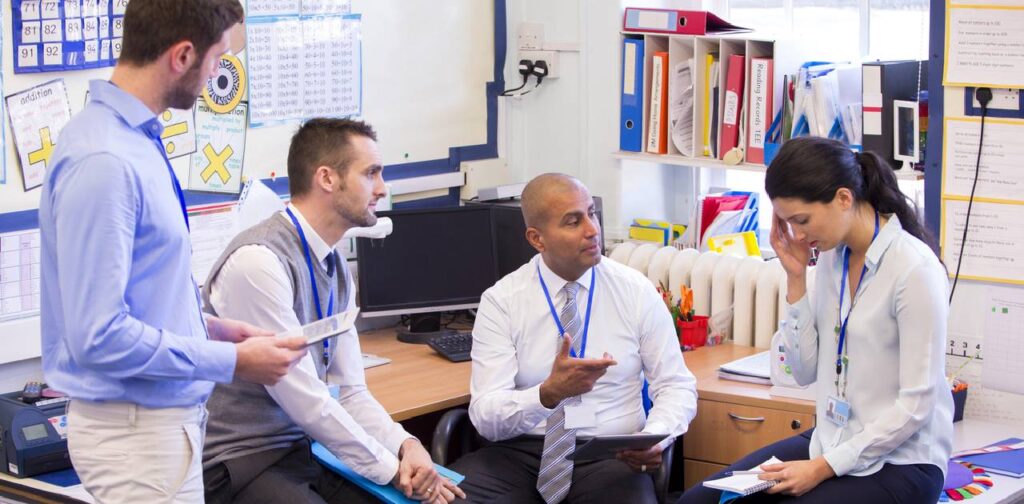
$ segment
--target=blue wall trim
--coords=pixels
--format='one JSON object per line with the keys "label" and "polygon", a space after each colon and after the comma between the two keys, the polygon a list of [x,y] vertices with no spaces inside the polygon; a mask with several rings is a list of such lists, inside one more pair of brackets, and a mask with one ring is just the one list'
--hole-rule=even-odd
{"label": "blue wall trim", "polygon": [[930,0],[930,31],[928,73],[928,105],[929,111],[925,174],[925,207],[926,225],[938,240],[941,220],[941,211],[942,145],[943,141],[944,91],[942,84],[945,30],[945,0]]}
{"label": "blue wall trim", "polygon": [[[462,161],[498,158],[497,147],[498,96],[505,86],[504,71],[507,49],[506,0],[494,0],[494,54],[493,81],[486,84],[487,116],[487,143],[449,148],[449,158],[399,164],[388,165],[384,173],[385,180],[394,180],[459,171]],[[38,210],[27,210],[0,214],[0,232],[10,232],[38,228]],[[423,199],[396,204],[395,208],[421,208],[459,205],[459,188],[451,188],[447,196]],[[186,205],[191,206],[237,201],[239,195],[185,191]],[[272,190],[281,195],[289,194],[287,176],[263,180]]]}
{"label": "blue wall trim", "polygon": [[5,233],[39,228],[38,210],[27,210],[0,214],[0,232]]}

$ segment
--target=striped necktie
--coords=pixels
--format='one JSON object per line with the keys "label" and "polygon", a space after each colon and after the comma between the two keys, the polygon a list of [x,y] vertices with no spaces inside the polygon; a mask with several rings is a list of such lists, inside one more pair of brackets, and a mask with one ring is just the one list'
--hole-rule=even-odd
{"label": "striped necktie", "polygon": [[[537,483],[537,489],[547,504],[555,504],[561,502],[568,494],[572,479],[573,461],[564,458],[575,449],[576,429],[565,429],[565,407],[580,404],[582,399],[578,396],[563,399],[547,419],[541,463]],[[565,294],[565,302],[560,315],[560,321],[566,333],[572,337],[572,348],[576,355],[580,354],[581,338],[577,337],[581,324],[576,299],[580,284],[569,281],[562,290]],[[561,349],[561,341],[557,348]]]}

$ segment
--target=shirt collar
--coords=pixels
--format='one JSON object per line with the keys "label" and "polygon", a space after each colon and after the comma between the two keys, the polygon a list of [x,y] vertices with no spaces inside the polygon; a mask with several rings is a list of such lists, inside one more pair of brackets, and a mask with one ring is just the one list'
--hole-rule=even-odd
{"label": "shirt collar", "polygon": [[[903,229],[899,219],[896,214],[892,214],[881,228],[877,236],[872,242],[865,255],[865,264],[871,272],[876,270],[884,254]],[[836,263],[837,267],[841,270],[847,244],[843,244],[835,256]]]}
{"label": "shirt collar", "polygon": [[332,252],[333,250],[308,222],[300,210],[290,203],[286,206],[293,212],[302,229],[312,253],[319,263],[324,263],[328,254]]}
{"label": "shirt collar", "polygon": [[[550,269],[545,262],[541,254],[537,254],[536,259],[539,265],[540,271],[545,284],[548,288],[549,293],[555,298],[569,281],[561,277]],[[590,268],[583,273],[575,282],[579,283],[583,290],[589,291],[591,287],[591,272],[594,268]]]}
{"label": "shirt collar", "polygon": [[163,131],[163,126],[152,111],[140,100],[135,96],[119,88],[111,82],[103,80],[91,80],[89,86],[90,100],[104,104],[112,109],[116,113],[131,127],[145,129],[147,134],[154,134],[158,139]]}

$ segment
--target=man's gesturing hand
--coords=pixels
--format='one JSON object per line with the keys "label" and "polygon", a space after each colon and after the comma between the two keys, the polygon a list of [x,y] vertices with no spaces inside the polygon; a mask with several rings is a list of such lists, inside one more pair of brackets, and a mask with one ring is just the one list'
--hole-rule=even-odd
{"label": "man's gesturing hand", "polygon": [[610,354],[606,353],[600,359],[573,358],[569,355],[572,344],[571,336],[564,335],[561,348],[554,361],[550,376],[541,384],[540,391],[541,403],[548,408],[553,408],[566,398],[583,394],[592,390],[596,381],[606,373],[608,367],[617,364]]}

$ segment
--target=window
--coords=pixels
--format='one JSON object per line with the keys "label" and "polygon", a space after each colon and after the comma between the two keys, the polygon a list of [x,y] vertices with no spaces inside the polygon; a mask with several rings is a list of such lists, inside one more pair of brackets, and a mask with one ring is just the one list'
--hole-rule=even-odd
{"label": "window", "polygon": [[[793,34],[800,40],[812,41],[815,49],[806,53],[807,58],[837,61],[858,61],[912,59],[926,59],[928,55],[929,0],[724,0],[726,19],[735,24],[762,32],[780,35]],[[725,185],[733,189],[760,192],[762,199],[760,211],[761,245],[763,249],[771,249],[768,240],[773,208],[764,191],[764,174],[729,170],[725,177]],[[923,183],[900,181],[901,190],[912,197],[922,209]]]}
{"label": "window", "polygon": [[[789,31],[789,21],[785,13],[783,0],[734,0],[729,3],[729,12],[728,21],[736,25],[761,31],[771,31],[784,32]],[[769,28],[774,26],[774,30]]]}
{"label": "window", "polygon": [[928,59],[929,10],[929,2],[925,0],[870,0],[869,59],[889,60],[898,59]]}
{"label": "window", "polygon": [[726,4],[725,17],[735,24],[767,33],[792,34],[803,40],[812,40],[824,57],[854,61],[884,59],[923,59],[927,57],[929,0],[722,0],[719,5]]}

